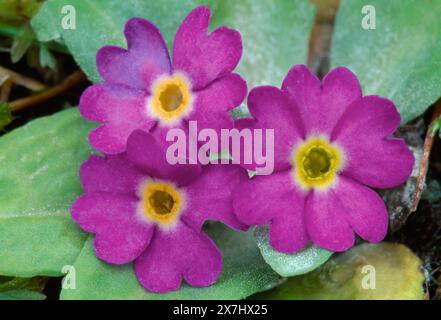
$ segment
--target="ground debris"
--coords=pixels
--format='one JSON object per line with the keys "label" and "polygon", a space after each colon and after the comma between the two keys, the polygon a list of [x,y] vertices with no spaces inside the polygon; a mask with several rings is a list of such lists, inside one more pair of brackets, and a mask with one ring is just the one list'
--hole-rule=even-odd
{"label": "ground debris", "polygon": [[419,171],[419,166],[423,151],[423,137],[425,130],[424,121],[421,119],[412,124],[401,127],[397,132],[395,136],[404,138],[414,155],[415,161],[414,167],[411,175],[406,182],[406,183],[396,188],[387,190],[381,191],[384,200],[388,208],[390,219],[390,225],[392,232],[394,232],[402,228],[411,213],[413,195],[416,190],[416,184]]}

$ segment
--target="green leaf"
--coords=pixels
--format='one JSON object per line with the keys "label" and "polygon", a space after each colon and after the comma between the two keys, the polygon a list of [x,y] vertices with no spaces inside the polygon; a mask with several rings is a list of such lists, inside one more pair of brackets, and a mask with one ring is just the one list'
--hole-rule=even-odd
{"label": "green leaf", "polygon": [[254,293],[270,289],[279,283],[279,278],[264,262],[254,241],[252,234],[233,231],[215,223],[207,225],[208,232],[223,253],[223,268],[222,275],[216,284],[206,288],[192,288],[184,283],[180,290],[164,294],[152,294],[145,290],[138,282],[135,276],[131,265],[120,266],[107,264],[99,260],[95,255],[92,245],[92,238],[89,239],[74,265],[77,277],[76,289],[63,289],[61,293],[61,299],[143,299],[147,300],[154,299],[240,299],[248,297]]}
{"label": "green leaf", "polygon": [[309,274],[288,279],[285,283],[273,290],[254,296],[260,299],[292,299],[347,300],[374,300],[378,299],[385,300],[421,300],[424,296],[423,284],[425,279],[420,269],[421,260],[406,247],[402,244],[390,243],[370,244],[366,243],[355,247],[340,255],[336,255],[323,266]]}
{"label": "green leaf", "polygon": [[50,51],[48,47],[45,43],[41,43],[39,46],[39,64],[43,67],[48,67],[53,70],[55,71],[57,62],[55,57],[54,56]]}
{"label": "green leaf", "polygon": [[11,112],[11,110],[9,104],[4,102],[0,102],[0,131],[2,131],[8,124],[12,122],[14,118]]}
{"label": "green leaf", "polygon": [[80,165],[92,151],[87,142],[87,134],[93,126],[83,120],[76,109],[68,109],[53,116],[37,119],[24,126],[9,133],[0,138],[0,226],[0,274],[21,277],[31,277],[37,275],[57,276],[62,274],[62,267],[73,262],[82,248],[87,235],[80,230],[70,217],[69,208],[74,199],[82,192],[78,174]]}
{"label": "green leaf", "polygon": [[441,115],[439,118],[435,120],[433,125],[432,134],[434,135],[438,134],[441,139]]}
{"label": "green leaf", "polygon": [[[395,0],[384,1],[380,0],[343,0],[338,11],[332,45],[331,58],[333,66],[346,66],[356,73],[361,83],[365,95],[374,94],[384,96],[394,101],[402,117],[402,123],[406,123],[423,113],[441,94],[441,31],[439,18],[441,14],[441,2],[429,0],[411,0],[407,1]],[[374,6],[376,10],[376,30],[364,30],[360,24],[365,15],[361,13],[362,7],[368,4]]]}
{"label": "green leaf", "polygon": [[332,252],[325,250],[313,245],[311,245],[299,252],[294,254],[286,254],[278,252],[271,247],[268,236],[268,228],[266,227],[255,228],[255,235],[258,246],[264,259],[272,268],[275,271],[282,276],[288,277],[307,273],[317,268],[325,262],[331,257]]}
{"label": "green leaf", "polygon": [[41,0],[28,0],[24,1],[10,0],[2,0],[0,3],[0,34],[6,35],[11,37],[16,36],[20,33],[22,29],[21,27],[28,22],[29,19],[37,13],[40,6],[41,6],[42,2]]}
{"label": "green leaf", "polygon": [[0,300],[43,300],[47,297],[43,294],[38,292],[26,290],[13,290],[15,291],[0,292]]}
{"label": "green leaf", "polygon": [[[32,25],[40,41],[49,41],[62,37],[77,62],[93,82],[101,81],[95,65],[95,56],[98,49],[105,45],[110,44],[126,47],[123,31],[124,25],[129,18],[137,16],[151,20],[160,27],[170,48],[175,33],[182,20],[192,9],[201,4],[211,4],[213,12],[213,26],[224,25],[238,29],[242,34],[244,49],[243,59],[238,69],[251,85],[264,84],[280,85],[284,76],[292,65],[306,62],[308,38],[312,23],[313,9],[307,2],[302,0],[262,0],[258,1],[248,0],[237,1],[233,0],[216,1],[212,0],[173,0],[155,1],[133,0],[122,1],[118,0],[96,0],[92,1],[74,0],[62,0],[58,1],[48,1],[32,21]],[[67,4],[73,5],[76,10],[76,30],[63,30],[60,22],[63,17],[60,9]]]}
{"label": "green leaf", "polygon": [[28,24],[27,24],[22,27],[22,28],[20,32],[17,36],[14,37],[13,42],[11,48],[11,61],[14,63],[18,62],[26,53],[34,41],[35,40],[35,36],[32,30]]}
{"label": "green leaf", "polygon": [[17,24],[28,19],[36,14],[44,0],[24,0],[26,1],[20,0],[2,0],[0,3],[0,20],[11,21],[16,21]]}
{"label": "green leaf", "polygon": [[308,47],[309,35],[313,21],[313,7],[303,0],[257,0],[223,0],[218,2],[213,15],[212,27],[223,25],[236,29],[242,34],[243,48],[243,57],[237,70],[247,81],[250,88],[259,85],[271,85],[280,86],[289,69],[295,64],[306,63]]}

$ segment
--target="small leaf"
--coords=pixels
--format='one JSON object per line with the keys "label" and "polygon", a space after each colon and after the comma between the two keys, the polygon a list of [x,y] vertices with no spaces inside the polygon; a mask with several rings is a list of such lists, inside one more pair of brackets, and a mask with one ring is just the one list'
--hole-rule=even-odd
{"label": "small leaf", "polygon": [[87,134],[94,125],[83,120],[76,109],[71,108],[51,116],[38,119],[5,135],[0,138],[0,274],[9,276],[30,277],[37,275],[62,276],[62,267],[73,262],[83,246],[87,235],[80,230],[70,216],[69,208],[74,199],[82,192],[78,174],[79,166],[92,153],[87,141]]}
{"label": "small leaf", "polygon": [[11,62],[16,63],[21,60],[21,58],[25,55],[27,51],[35,40],[35,37],[33,32],[28,24],[27,24],[23,26],[21,31],[18,35],[14,37],[11,49]]}
{"label": "small leaf", "polygon": [[20,33],[22,29],[21,27],[28,22],[29,19],[35,15],[38,11],[43,2],[40,0],[33,0],[19,1],[20,3],[16,0],[2,0],[0,3],[0,33],[11,37],[16,36]]}
{"label": "small leaf", "polygon": [[438,134],[441,139],[441,115],[439,118],[434,121],[432,134],[435,135],[438,133]]}
{"label": "small leaf", "polygon": [[402,244],[388,243],[372,244],[366,243],[351,249],[340,255],[336,255],[323,266],[309,274],[288,279],[285,283],[271,291],[266,292],[255,297],[261,299],[291,299],[348,300],[374,300],[378,299],[385,300],[421,300],[424,296],[423,286],[424,276],[420,269],[421,260]]}
{"label": "small leaf", "polygon": [[[384,96],[394,101],[402,117],[402,123],[406,123],[420,115],[441,96],[441,31],[439,18],[441,14],[441,2],[429,0],[410,0],[406,1],[396,0],[349,0],[341,2],[337,15],[331,50],[331,59],[333,66],[346,66],[356,73],[362,86],[364,95],[377,95]],[[366,31],[361,25],[363,20],[372,18],[373,10],[362,14],[362,8],[367,5],[375,9],[376,29]]]}
{"label": "small leaf", "polygon": [[43,67],[47,67],[55,71],[56,69],[56,59],[52,53],[50,51],[47,45],[43,43],[40,43],[39,46],[40,50],[39,51],[39,64]]}
{"label": "small leaf", "polygon": [[300,252],[293,254],[286,254],[278,252],[272,248],[270,244],[269,245],[268,231],[267,227],[255,228],[255,235],[258,246],[264,259],[272,268],[275,271],[282,276],[287,277],[307,273],[317,268],[325,262],[331,257],[332,252],[320,248],[314,245],[310,245]]}
{"label": "small leaf", "polygon": [[74,265],[77,276],[77,282],[76,289],[62,289],[61,299],[141,299],[145,300],[160,299],[243,299],[255,293],[270,289],[280,283],[279,278],[263,260],[255,243],[252,234],[233,231],[219,224],[212,223],[207,226],[208,232],[223,253],[223,270],[218,282],[207,288],[194,288],[183,284],[180,290],[164,294],[154,294],[147,291],[138,283],[131,264],[120,266],[107,264],[96,257],[92,244],[92,237],[87,241],[85,246]]}
{"label": "small leaf", "polygon": [[14,118],[11,112],[10,105],[4,102],[0,102],[0,131],[4,130],[4,129],[8,124],[12,122]]}

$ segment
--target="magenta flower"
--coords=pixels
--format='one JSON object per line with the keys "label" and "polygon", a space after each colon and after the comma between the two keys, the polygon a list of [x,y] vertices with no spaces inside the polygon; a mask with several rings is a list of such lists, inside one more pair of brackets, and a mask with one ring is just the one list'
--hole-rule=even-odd
{"label": "magenta flower", "polygon": [[236,128],[274,128],[275,140],[275,170],[271,176],[257,176],[240,184],[234,195],[233,206],[238,219],[249,225],[261,225],[269,223],[269,243],[278,251],[290,253],[300,250],[310,241],[323,248],[335,251],[343,251],[354,245],[354,232],[366,240],[377,243],[386,236],[388,225],[388,216],[386,208],[380,196],[370,188],[391,188],[404,182],[410,174],[413,166],[413,156],[403,140],[391,137],[401,122],[399,114],[391,101],[377,96],[362,96],[360,85],[355,75],[346,68],[336,68],[325,77],[322,83],[304,65],[297,65],[291,69],[280,88],[265,86],[253,89],[249,94],[248,103],[253,119],[236,120]]}
{"label": "magenta flower", "polygon": [[104,153],[114,154],[125,151],[127,138],[136,129],[155,132],[168,128],[181,126],[185,129],[187,120],[197,120],[199,128],[228,129],[234,126],[228,111],[239,105],[245,97],[247,90],[246,83],[239,75],[232,73],[239,61],[242,53],[241,35],[236,31],[222,26],[209,35],[207,30],[209,25],[211,12],[208,7],[199,7],[191,12],[182,23],[175,37],[173,47],[173,62],[171,62],[167,47],[159,30],[149,21],[139,18],[130,19],[125,26],[125,36],[127,40],[128,50],[110,45],[100,49],[97,55],[97,68],[105,82],[90,87],[83,93],[80,103],[80,112],[86,119],[103,124],[90,133],[89,140],[92,146]]}
{"label": "magenta flower", "polygon": [[242,179],[247,179],[246,171],[237,166],[228,166],[170,165],[166,160],[165,151],[152,135],[138,129],[128,138],[127,153],[102,157],[93,155],[81,166],[80,175],[85,193],[76,200],[71,209],[73,219],[86,231],[96,234],[94,245],[96,254],[100,259],[113,264],[125,264],[134,261],[134,270],[139,281],[144,287],[153,292],[165,292],[179,288],[182,278],[191,285],[197,287],[209,286],[216,281],[221,271],[222,261],[220,252],[210,238],[200,230],[205,220],[217,220],[237,229],[244,229],[244,225],[240,224],[233,215],[231,193],[235,185]]}

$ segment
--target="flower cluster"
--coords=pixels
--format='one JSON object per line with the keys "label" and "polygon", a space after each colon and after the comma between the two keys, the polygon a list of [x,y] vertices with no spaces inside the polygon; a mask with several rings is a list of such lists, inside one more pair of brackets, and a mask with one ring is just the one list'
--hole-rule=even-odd
{"label": "flower cluster", "polygon": [[[209,34],[210,10],[205,6],[192,11],[181,24],[175,36],[171,59],[160,31],[149,21],[138,18],[129,19],[125,28],[127,49],[111,46],[104,47],[97,53],[97,67],[104,81],[90,87],[83,93],[80,103],[80,113],[87,119],[102,124],[89,134],[89,141],[103,156],[92,155],[81,167],[80,176],[85,193],[76,200],[71,209],[73,219],[86,231],[95,234],[94,246],[97,257],[109,263],[121,264],[133,263],[136,276],[143,286],[153,292],[165,292],[178,289],[183,279],[194,287],[208,286],[216,282],[222,270],[222,257],[215,244],[201,228],[206,220],[217,220],[237,230],[246,230],[249,226],[269,224],[270,244],[278,251],[292,253],[300,250],[309,242],[334,251],[345,250],[353,245],[355,233],[368,241],[377,242],[383,239],[387,231],[388,215],[383,201],[371,188],[389,188],[404,182],[412,169],[413,157],[403,140],[390,137],[399,125],[400,117],[391,101],[375,96],[363,97],[356,77],[346,68],[337,68],[327,75],[322,84],[305,66],[296,66],[290,70],[281,89],[268,86],[255,88],[249,93],[248,104],[252,118],[233,121],[228,111],[241,104],[247,93],[246,81],[233,72],[242,55],[241,35],[236,31],[222,26]],[[275,134],[274,174],[249,178],[246,169],[256,169],[259,165],[210,164],[202,166],[185,160],[172,164],[166,160],[166,134],[171,127],[187,130],[188,121],[197,121],[199,127],[214,129],[273,129]]]}

